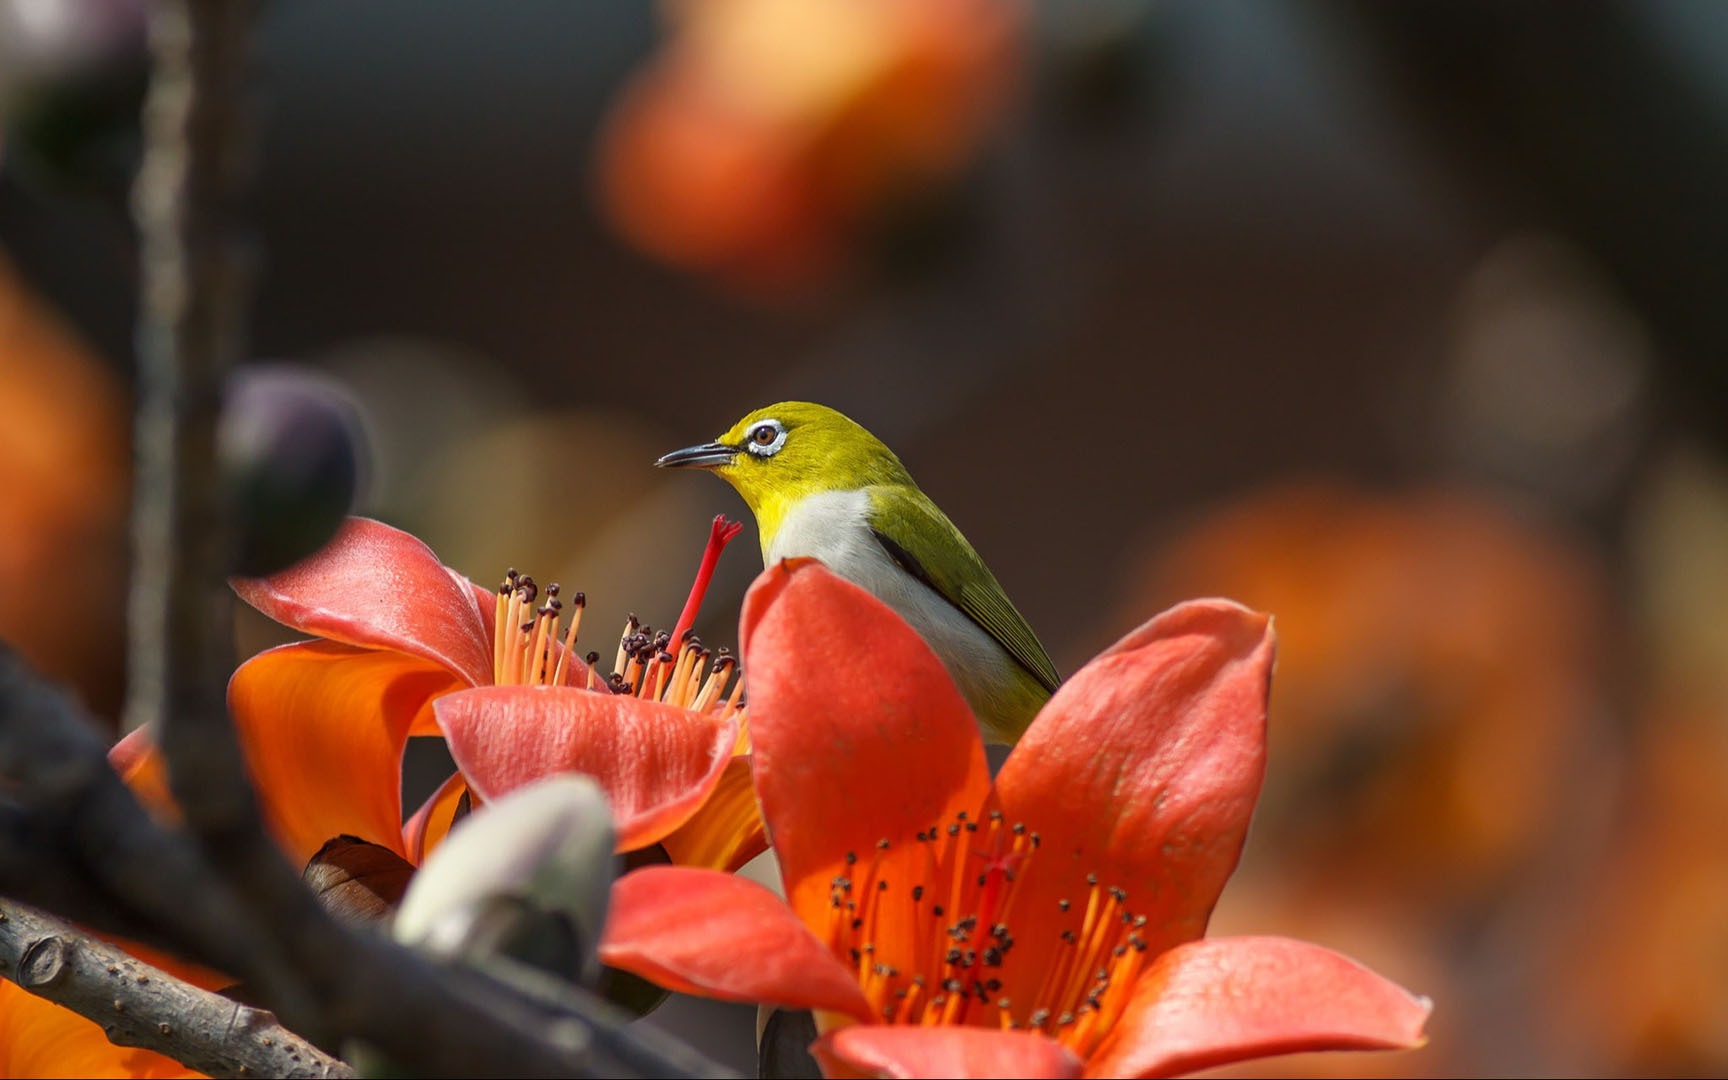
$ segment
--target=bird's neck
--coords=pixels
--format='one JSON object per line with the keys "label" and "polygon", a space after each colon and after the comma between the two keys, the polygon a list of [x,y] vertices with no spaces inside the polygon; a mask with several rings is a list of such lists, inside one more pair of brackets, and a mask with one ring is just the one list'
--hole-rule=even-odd
{"label": "bird's neck", "polygon": [[783,498],[770,505],[755,508],[765,565],[786,557],[802,556],[833,557],[860,536],[868,533],[870,500],[867,488],[854,489],[832,489],[813,493],[800,498]]}

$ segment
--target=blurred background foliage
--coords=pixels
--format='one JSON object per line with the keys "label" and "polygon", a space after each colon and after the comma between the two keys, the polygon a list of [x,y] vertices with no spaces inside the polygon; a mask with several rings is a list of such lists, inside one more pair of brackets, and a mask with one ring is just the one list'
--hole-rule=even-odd
{"label": "blurred background foliage", "polygon": [[[588,591],[590,628],[675,619],[713,513],[743,513],[723,484],[649,468],[659,453],[714,436],[750,407],[793,396],[834,404],[883,436],[982,552],[1065,671],[1176,598],[1223,593],[1274,613],[1281,638],[1267,792],[1215,931],[1293,933],[1343,950],[1438,1001],[1429,1047],[1413,1055],[1281,1059],[1285,1073],[1716,1075],[1728,1070],[1728,602],[1728,201],[1728,8],[1708,3],[1346,3],[685,0],[640,4],[277,1],[260,24],[253,355],[313,365],[359,404],[373,449],[363,510],[420,534],[454,567],[485,581],[513,565]],[[0,36],[0,633],[110,717],[119,701],[135,252],[125,198],[136,156],[142,17],[137,0],[2,0]],[[650,1019],[753,1068],[749,1011],[679,1001]],[[757,555],[743,542],[724,559],[701,630],[725,645]],[[272,640],[248,622],[242,649]]]}

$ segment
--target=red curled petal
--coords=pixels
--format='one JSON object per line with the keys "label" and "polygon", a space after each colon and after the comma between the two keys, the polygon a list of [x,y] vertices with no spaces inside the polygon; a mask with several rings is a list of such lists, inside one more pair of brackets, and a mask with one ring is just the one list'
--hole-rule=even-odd
{"label": "red curled petal", "polygon": [[870,1007],[852,974],[819,942],[780,898],[753,881],[714,871],[660,865],[626,873],[613,886],[609,916],[599,953],[602,961],[676,991],[733,1001],[776,1004],[788,1007],[831,1010],[864,1019]]}
{"label": "red curled petal", "polygon": [[936,1027],[856,1025],[827,1033],[811,1049],[826,1076],[858,1074],[899,1078],[989,1078],[996,1077],[1069,1079],[1081,1075],[1081,1062],[1072,1051],[1042,1034],[971,1027]]}
{"label": "red curled petal", "polygon": [[1408,1048],[1421,1045],[1431,1004],[1336,952],[1305,942],[1275,936],[1199,940],[1165,952],[1138,980],[1123,1015],[1087,1063],[1087,1076],[1147,1077],[1183,1074],[1235,1061],[1299,1051]]}
{"label": "red curled petal", "polygon": [[561,772],[579,772],[593,777],[605,792],[612,808],[620,852],[652,845],[685,823],[712,794],[731,758],[738,724],[658,702],[563,687],[503,686],[471,689],[442,698],[433,705],[456,763],[478,796],[488,801],[541,778]]}
{"label": "red curled petal", "polygon": [[444,840],[455,823],[457,813],[466,798],[474,810],[479,808],[472,796],[467,782],[460,772],[456,772],[440,785],[402,826],[404,850],[407,859],[416,866],[421,865],[430,854]]}
{"label": "red curled petal", "polygon": [[492,648],[475,592],[443,566],[431,549],[413,535],[367,518],[350,518],[330,543],[313,555],[278,574],[262,578],[236,578],[231,584],[242,600],[280,623],[319,637],[366,648],[389,650],[435,662],[476,686],[492,682]]}
{"label": "red curled petal", "polygon": [[[882,840],[890,841],[883,874],[909,885],[924,880],[926,856],[913,837],[963,811],[976,814],[988,795],[989,777],[976,722],[945,668],[920,636],[876,597],[808,559],[787,561],[765,570],[743,603],[742,633],[757,788],[791,903],[813,927],[828,919],[831,879],[845,871],[847,853],[869,857]],[[912,932],[896,925],[881,928],[884,936]]]}
{"label": "red curled petal", "polygon": [[411,728],[433,698],[463,687],[463,681],[441,666],[401,654],[314,640],[280,647],[251,658],[235,672],[228,689],[229,705],[267,823],[294,865],[301,866],[330,838],[345,833],[402,853],[401,758]]}
{"label": "red curled petal", "polygon": [[[1203,600],[1179,605],[1153,619],[1083,667],[1051,698],[1006,761],[995,782],[1004,814],[1042,832],[1036,871],[1025,876],[1015,903],[1020,912],[1055,912],[1061,899],[1086,897],[1088,873],[1103,886],[1126,890],[1126,909],[1148,920],[1142,932],[1150,955],[1202,936],[1213,906],[1237,861],[1264,770],[1265,727],[1274,643],[1269,617],[1225,600]],[[1042,969],[1036,950],[1055,948],[1053,933],[1045,945],[1022,939],[1029,971]],[[1007,996],[1020,997],[1030,990],[1011,984]]]}

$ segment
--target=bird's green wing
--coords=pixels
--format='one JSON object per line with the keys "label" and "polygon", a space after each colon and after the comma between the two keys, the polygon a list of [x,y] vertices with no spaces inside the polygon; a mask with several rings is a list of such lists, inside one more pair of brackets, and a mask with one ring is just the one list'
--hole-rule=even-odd
{"label": "bird's green wing", "polygon": [[996,640],[1020,666],[1053,694],[1061,681],[1055,667],[1034,633],[978,555],[951,521],[929,499],[914,491],[880,487],[871,489],[872,533],[894,561],[942,597]]}

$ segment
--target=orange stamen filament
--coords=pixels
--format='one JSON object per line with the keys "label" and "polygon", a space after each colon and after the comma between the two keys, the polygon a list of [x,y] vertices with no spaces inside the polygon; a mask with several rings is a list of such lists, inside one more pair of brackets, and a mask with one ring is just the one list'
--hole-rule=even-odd
{"label": "orange stamen filament", "polygon": [[[1039,836],[991,811],[982,822],[959,813],[954,820],[916,835],[921,855],[892,850],[888,840],[881,841],[860,880],[853,880],[859,859],[853,854],[831,884],[826,937],[834,955],[853,969],[873,1012],[887,1022],[932,1025],[982,1023],[993,1028],[1038,1030],[1085,1056],[1118,1020],[1145,961],[1144,919],[1126,912],[1127,893],[1089,876],[1087,904],[1077,912],[1065,900],[1046,926],[1060,927],[1062,946],[1046,954],[1046,969],[1032,998],[1014,1002],[1003,993],[1015,940],[1010,921],[1018,912],[1019,881],[1037,855]],[[915,885],[895,878],[907,871],[920,875]]]}
{"label": "orange stamen filament", "polygon": [[[630,614],[621,633],[610,679],[598,675],[594,667],[600,657],[591,651],[586,658],[587,671],[579,681],[586,689],[625,693],[704,713],[722,722],[739,720],[738,753],[749,753],[749,739],[743,721],[743,680],[737,677],[738,661],[723,648],[712,654],[688,628],[698,612],[722,548],[740,532],[741,524],[716,518],[702,562],[675,634],[657,633]],[[496,685],[564,686],[569,677],[586,602],[584,594],[576,593],[570,622],[560,641],[562,604],[557,583],[545,587],[546,601],[537,608],[534,603],[542,591],[532,578],[510,569],[494,600],[494,681]]]}

